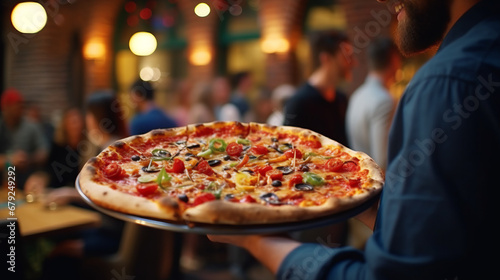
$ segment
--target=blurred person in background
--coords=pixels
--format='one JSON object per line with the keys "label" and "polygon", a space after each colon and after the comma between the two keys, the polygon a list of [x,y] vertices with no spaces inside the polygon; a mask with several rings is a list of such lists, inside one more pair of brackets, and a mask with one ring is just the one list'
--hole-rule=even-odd
{"label": "blurred person in background", "polygon": [[254,122],[262,123],[266,123],[268,117],[272,114],[273,110],[273,104],[271,96],[272,92],[267,88],[263,87],[258,90],[258,94],[248,115],[248,119]]}
{"label": "blurred person in background", "polygon": [[201,81],[195,84],[190,94],[190,101],[191,103],[188,116],[188,123],[191,124],[211,122],[215,120],[214,111],[214,102],[212,94],[212,88],[210,82]]}
{"label": "blurred person in background", "polygon": [[[353,59],[352,54],[352,46],[345,34],[339,31],[322,31],[313,36],[311,42],[311,58],[313,72],[308,79],[286,103],[284,125],[309,129],[345,145],[347,141],[345,129],[345,115],[348,103],[346,95],[338,89],[339,84],[352,78]],[[345,245],[347,241],[348,231],[347,221],[333,225],[316,229],[298,232],[293,236],[300,240],[314,242],[320,236],[328,236],[329,240],[337,246]]]}
{"label": "blurred person in background", "polygon": [[130,133],[133,135],[143,134],[155,129],[177,127],[177,124],[173,118],[168,115],[155,104],[154,97],[155,92],[151,83],[139,79],[131,85],[130,92],[130,98],[136,109],[136,115],[130,120]]}
{"label": "blurred person in background", "polygon": [[[117,252],[120,244],[124,223],[123,221],[111,217],[107,215],[101,214],[101,227],[85,230],[74,236],[66,237],[58,243],[45,263],[42,279],[66,279],[78,270],[84,257],[106,256]],[[123,110],[118,100],[113,92],[109,91],[99,91],[93,93],[87,98],[85,108],[85,123],[87,136],[91,143],[95,145],[97,149],[94,154],[95,156],[102,150],[118,140],[126,137],[129,135],[123,114]],[[68,145],[70,142],[70,137],[67,137]],[[76,138],[76,130],[75,135],[71,136]]]}
{"label": "blurred person in background", "polygon": [[352,51],[347,51],[353,48],[346,35],[337,31],[324,31],[319,33],[312,39],[311,48],[311,54],[313,70],[306,83],[300,87],[294,95],[290,98],[286,104],[284,125],[293,126],[309,129],[343,144],[347,146],[347,140],[345,130],[345,115],[347,108],[347,96],[338,89],[339,84],[344,81],[349,81],[352,77],[352,72],[353,62]]}
{"label": "blurred person in background", "polygon": [[251,112],[251,105],[249,99],[248,99],[253,86],[253,81],[251,73],[246,71],[242,71],[235,74],[231,77],[231,83],[232,91],[229,103],[235,106],[237,109],[238,114],[233,116],[234,112],[226,113],[224,114],[223,119],[229,121],[235,121],[246,122],[250,121],[248,114]]}
{"label": "blurred person in background", "polygon": [[286,103],[291,96],[295,93],[296,89],[295,87],[289,84],[284,84],[277,87],[273,90],[271,98],[273,107],[273,111],[266,121],[266,123],[270,125],[279,126],[283,125],[284,121],[284,108]]}
{"label": "blurred person in background", "polygon": [[23,189],[27,179],[32,173],[41,168],[46,162],[49,150],[49,144],[42,128],[38,125],[28,120],[24,116],[23,104],[24,98],[17,89],[11,88],[4,91],[1,97],[1,110],[2,115],[0,119],[0,164],[3,172],[0,173],[2,183],[6,178],[3,176],[8,166],[15,166],[16,174],[16,188]]}
{"label": "blurred person in background", "polygon": [[179,127],[180,126],[184,126],[188,124],[189,112],[191,104],[190,97],[191,92],[192,88],[192,82],[188,79],[184,79],[175,81],[174,82],[173,88],[174,96],[177,102],[172,110],[172,116]]}
{"label": "blurred person in background", "polygon": [[231,86],[230,82],[228,78],[224,76],[219,76],[214,79],[212,83],[212,91],[214,106],[214,113],[216,120],[223,121],[224,114],[229,119],[233,119],[238,118],[239,113],[237,107],[230,103],[229,102],[231,95]]}
{"label": "blurred person in background", "polygon": [[37,172],[29,177],[26,183],[25,192],[32,194],[35,198],[39,197],[47,205],[64,205],[70,203],[83,203],[83,201],[75,188],[75,182],[82,166],[88,159],[96,153],[96,147],[87,140],[85,134],[85,122],[82,111],[74,106],[65,110],[59,123],[56,128],[50,150],[50,153],[44,171]]}
{"label": "blurred person in background", "polygon": [[26,104],[26,111],[25,115],[27,119],[39,125],[42,129],[45,134],[47,139],[47,143],[51,143],[54,133],[54,127],[51,122],[46,119],[42,116],[41,110],[37,103],[33,102],[30,102]]}
{"label": "blurred person in background", "polygon": [[388,134],[395,106],[395,102],[389,91],[390,86],[394,83],[396,73],[401,67],[401,56],[397,47],[390,38],[382,38],[375,38],[369,46],[367,51],[369,71],[368,75],[364,83],[354,92],[350,98],[346,118],[346,126],[349,145],[352,149],[364,152],[373,158],[384,171],[387,166],[387,158]]}

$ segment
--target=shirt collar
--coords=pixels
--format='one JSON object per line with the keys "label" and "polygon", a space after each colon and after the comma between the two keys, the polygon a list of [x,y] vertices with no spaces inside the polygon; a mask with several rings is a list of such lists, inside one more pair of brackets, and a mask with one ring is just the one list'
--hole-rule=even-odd
{"label": "shirt collar", "polygon": [[471,8],[463,15],[457,21],[452,27],[448,33],[443,40],[439,48],[438,52],[462,36],[475,25],[486,17],[494,13],[495,5],[498,6],[495,0],[492,1],[488,0],[482,0]]}

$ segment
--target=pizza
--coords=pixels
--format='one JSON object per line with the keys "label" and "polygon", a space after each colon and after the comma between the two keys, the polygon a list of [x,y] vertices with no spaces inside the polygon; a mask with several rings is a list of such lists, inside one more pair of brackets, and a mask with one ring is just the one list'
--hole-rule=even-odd
{"label": "pizza", "polygon": [[176,222],[240,225],[268,224],[303,221],[329,215],[353,208],[379,194],[383,184],[383,173],[374,161],[364,153],[351,150],[335,141],[306,129],[283,126],[278,127],[255,123],[223,122],[213,122],[169,129],[158,129],[145,134],[132,136],[115,142],[85,164],[79,175],[78,182],[82,193],[92,202],[107,209],[133,215]]}

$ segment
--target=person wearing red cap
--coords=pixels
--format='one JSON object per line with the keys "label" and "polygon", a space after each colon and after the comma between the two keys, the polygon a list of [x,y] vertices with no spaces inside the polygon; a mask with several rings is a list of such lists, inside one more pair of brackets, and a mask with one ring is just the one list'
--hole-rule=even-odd
{"label": "person wearing red cap", "polygon": [[[9,88],[3,92],[0,103],[1,105],[0,130],[0,166],[6,171],[8,166],[14,166],[16,169],[16,186],[22,189],[28,176],[45,162],[48,154],[48,144],[42,129],[37,125],[27,120],[23,116],[23,106],[24,98],[18,90],[13,88]],[[5,173],[1,172],[0,177]],[[6,178],[2,178],[3,183]]]}

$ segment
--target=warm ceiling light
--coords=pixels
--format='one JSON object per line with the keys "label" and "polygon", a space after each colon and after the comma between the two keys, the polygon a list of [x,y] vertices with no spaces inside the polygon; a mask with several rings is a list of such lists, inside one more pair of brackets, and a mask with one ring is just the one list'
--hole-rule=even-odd
{"label": "warm ceiling light", "polygon": [[24,2],[16,5],[13,10],[11,16],[11,20],[13,25],[15,29],[22,33],[27,33],[31,34],[39,32],[46,25],[47,21],[47,14],[44,8],[41,4],[34,2]]}
{"label": "warm ceiling light", "polygon": [[194,10],[195,14],[199,17],[205,17],[209,15],[211,10],[209,5],[205,3],[199,3],[195,8]]}
{"label": "warm ceiling light", "polygon": [[286,52],[289,50],[290,46],[288,40],[282,37],[268,37],[270,38],[265,38],[261,43],[261,48],[263,52],[268,53],[281,53]]}
{"label": "warm ceiling light", "polygon": [[210,52],[207,50],[202,49],[193,51],[190,57],[190,62],[194,65],[201,66],[209,64],[212,58],[212,56]]}
{"label": "warm ceiling light", "polygon": [[153,53],[156,49],[157,45],[157,41],[154,35],[148,32],[137,32],[130,38],[129,45],[130,49],[135,55],[142,56],[147,56]]}
{"label": "warm ceiling light", "polygon": [[83,53],[84,57],[89,60],[94,60],[99,59],[104,57],[105,53],[105,47],[103,43],[99,42],[89,42],[84,46]]}

